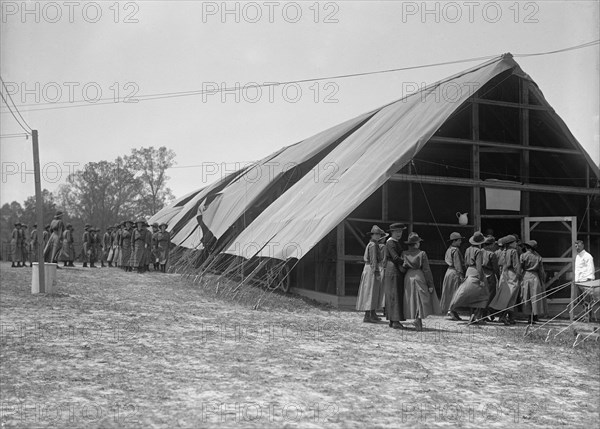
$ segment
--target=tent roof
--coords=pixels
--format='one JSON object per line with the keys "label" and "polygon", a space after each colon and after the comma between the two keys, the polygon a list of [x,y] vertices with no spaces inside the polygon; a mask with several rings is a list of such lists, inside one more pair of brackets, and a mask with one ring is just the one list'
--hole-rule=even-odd
{"label": "tent roof", "polygon": [[[218,239],[258,201],[268,195],[275,184],[284,187],[283,192],[250,223],[246,225],[225,252],[248,258],[254,256],[277,258],[283,260],[302,257],[368,197],[415,156],[446,120],[471,96],[497,75],[510,69],[514,74],[531,81],[509,54],[494,59],[424,88],[420,91],[331,128],[301,142],[284,148],[196,193],[183,206],[176,209],[171,206],[160,211],[150,220],[170,218],[169,227],[174,233],[172,241],[178,245],[191,248],[199,248],[201,235],[195,216],[200,212],[204,222]],[[318,165],[291,186],[284,182],[286,170],[318,158]],[[590,159],[556,114],[572,142]]]}

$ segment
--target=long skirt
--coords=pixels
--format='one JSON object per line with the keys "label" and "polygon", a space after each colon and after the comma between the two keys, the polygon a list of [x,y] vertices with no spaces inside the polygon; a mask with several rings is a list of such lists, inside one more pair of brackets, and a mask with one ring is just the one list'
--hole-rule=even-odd
{"label": "long skirt", "polygon": [[11,256],[12,262],[22,262],[23,260],[22,248],[21,244],[16,242],[16,240],[11,240]]}
{"label": "long skirt", "polygon": [[169,246],[168,244],[164,245],[159,245],[157,249],[157,261],[161,264],[167,264],[169,257]]}
{"label": "long skirt", "polygon": [[538,273],[529,271],[525,271],[521,285],[521,293],[523,301],[524,311],[527,314],[540,315],[544,315],[548,313],[547,302],[544,292],[545,292],[545,288],[538,275]]}
{"label": "long skirt", "polygon": [[365,264],[361,278],[356,306],[356,310],[362,311],[377,310],[381,305],[383,290],[381,277],[379,278],[375,278],[375,270],[369,265]]}
{"label": "long skirt", "polygon": [[113,262],[114,256],[114,250],[115,250],[114,246],[111,246],[109,249],[106,260],[108,261],[106,262]]}
{"label": "long skirt", "polygon": [[489,305],[489,307],[499,311],[507,309],[515,305],[519,291],[519,282],[518,277],[515,271],[510,269],[503,270],[499,280],[496,295]]}
{"label": "long skirt", "polygon": [[383,280],[383,285],[385,300],[386,319],[392,321],[401,321],[405,320],[404,315],[403,301],[404,291],[404,277],[400,271],[398,270],[393,262],[388,261],[385,268]]}
{"label": "long skirt", "polygon": [[135,244],[131,253],[130,264],[133,267],[137,268],[142,267],[146,265],[145,259],[146,251],[145,243],[140,240],[136,240]]}
{"label": "long skirt", "polygon": [[126,267],[132,266],[131,265],[131,247],[122,247],[118,249],[119,251],[119,266]]}
{"label": "long skirt", "polygon": [[454,296],[462,281],[460,273],[453,268],[454,267],[449,267],[446,272],[443,281],[442,294],[441,301],[440,305],[443,312],[450,310],[450,305]]}
{"label": "long skirt", "polygon": [[31,262],[30,257],[30,252],[29,243],[23,243],[22,248],[22,258],[23,262]]}
{"label": "long skirt", "polygon": [[70,243],[66,240],[63,240],[62,246],[60,252],[59,251],[58,261],[62,262],[66,262],[74,260],[74,256],[71,252],[71,247]]}
{"label": "long skirt", "polygon": [[419,318],[423,319],[430,315],[441,313],[440,303],[435,290],[430,294],[423,271],[414,269],[409,269],[405,275],[404,284],[404,316],[408,319],[412,319]]}
{"label": "long skirt", "polygon": [[53,263],[57,261],[58,256],[62,246],[62,241],[60,237],[54,231],[50,237],[47,243],[44,251],[44,255],[45,261]]}
{"label": "long skirt", "polygon": [[475,308],[486,308],[488,303],[489,291],[485,281],[480,279],[476,269],[469,267],[466,273],[467,276],[458,288],[450,305],[450,309],[454,311],[458,308],[464,307]]}
{"label": "long skirt", "polygon": [[485,268],[483,269],[485,276],[485,278],[489,293],[488,304],[493,300],[496,294],[498,286],[498,282],[494,272],[491,270]]}
{"label": "long skirt", "polygon": [[123,266],[122,257],[122,247],[120,246],[115,246],[114,250],[113,259],[114,262],[116,266],[121,267],[119,266]]}
{"label": "long skirt", "polygon": [[39,258],[38,254],[39,248],[39,243],[32,243],[31,246],[31,262],[39,262]]}

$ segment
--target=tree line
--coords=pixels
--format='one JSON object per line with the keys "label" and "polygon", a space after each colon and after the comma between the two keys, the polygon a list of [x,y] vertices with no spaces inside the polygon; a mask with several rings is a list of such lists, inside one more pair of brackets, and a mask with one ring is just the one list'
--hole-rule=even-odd
{"label": "tree line", "polygon": [[[165,172],[174,165],[175,152],[163,146],[158,148],[150,147],[133,148],[130,155],[120,156],[113,161],[90,162],[69,175],[65,183],[60,185],[56,193],[43,189],[44,224],[49,224],[56,211],[61,210],[66,214],[63,218],[65,224],[71,223],[75,229],[75,237],[78,242],[84,225],[88,223],[103,230],[108,226],[128,219],[132,220],[153,215],[174,199],[174,195],[167,185],[169,178]],[[2,242],[9,242],[14,223],[18,221],[28,225],[30,231],[36,220],[36,196],[30,196],[22,204],[16,201],[4,204],[0,209],[0,226]]]}

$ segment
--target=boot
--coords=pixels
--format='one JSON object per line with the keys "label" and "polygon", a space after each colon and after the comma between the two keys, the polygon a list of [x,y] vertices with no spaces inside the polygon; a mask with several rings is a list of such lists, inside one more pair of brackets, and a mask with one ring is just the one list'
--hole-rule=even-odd
{"label": "boot", "polygon": [[70,261],[68,266],[71,267],[75,267],[73,261]]}
{"label": "boot", "polygon": [[423,330],[422,319],[420,318],[416,318],[414,324],[415,328],[417,331],[421,331]]}
{"label": "boot", "polygon": [[13,268],[17,267],[13,261],[11,267]]}
{"label": "boot", "polygon": [[102,268],[106,267],[106,266],[102,261],[101,266]]}
{"label": "boot", "polygon": [[392,322],[390,322],[390,327],[392,327],[394,329],[404,329],[404,327],[400,322],[396,321]]}
{"label": "boot", "polygon": [[166,273],[166,264],[162,264],[161,266],[163,274],[164,273]]}
{"label": "boot", "polygon": [[94,263],[91,263],[90,268],[97,268]]}
{"label": "boot", "polygon": [[534,325],[536,323],[535,318],[535,317],[532,313],[529,318],[529,323],[530,325]]}
{"label": "boot", "polygon": [[372,319],[376,321],[381,321],[381,318],[377,316],[376,312],[375,310],[371,310],[370,312],[371,316]]}
{"label": "boot", "polygon": [[461,321],[462,319],[456,311],[449,311],[448,314],[450,316],[451,320],[456,321]]}
{"label": "boot", "polygon": [[108,262],[108,267],[113,267],[112,262]]}
{"label": "boot", "polygon": [[88,267],[87,262],[84,262],[83,265],[84,268],[87,268]]}
{"label": "boot", "polygon": [[363,322],[368,323],[376,323],[376,321],[371,318],[371,312],[369,311],[365,311],[365,316],[364,314]]}
{"label": "boot", "polygon": [[63,266],[65,267],[69,266],[68,265],[67,261],[65,261]]}

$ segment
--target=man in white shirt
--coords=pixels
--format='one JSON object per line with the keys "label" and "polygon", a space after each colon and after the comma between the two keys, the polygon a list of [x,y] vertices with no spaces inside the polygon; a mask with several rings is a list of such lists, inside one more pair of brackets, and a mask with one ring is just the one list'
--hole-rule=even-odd
{"label": "man in white shirt", "polygon": [[581,282],[595,279],[595,269],[594,265],[593,258],[589,253],[585,251],[584,244],[582,240],[577,240],[575,243],[575,248],[577,252],[575,263],[575,282]]}

